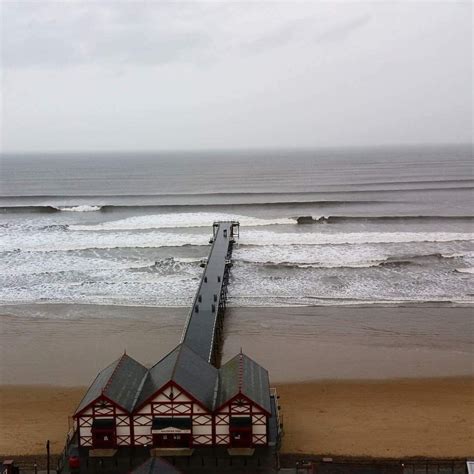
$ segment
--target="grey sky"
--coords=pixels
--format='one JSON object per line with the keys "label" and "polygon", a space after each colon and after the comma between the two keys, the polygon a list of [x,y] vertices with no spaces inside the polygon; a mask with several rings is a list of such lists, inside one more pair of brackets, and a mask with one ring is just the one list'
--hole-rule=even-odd
{"label": "grey sky", "polygon": [[25,150],[132,150],[333,146],[451,142],[472,141],[472,7],[470,2],[326,2],[170,3],[63,0],[59,2],[24,1],[2,2],[2,149],[6,151]]}

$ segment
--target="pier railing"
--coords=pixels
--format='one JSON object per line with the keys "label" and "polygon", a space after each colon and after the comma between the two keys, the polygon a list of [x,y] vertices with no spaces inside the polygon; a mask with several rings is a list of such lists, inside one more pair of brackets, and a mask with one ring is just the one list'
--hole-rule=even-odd
{"label": "pier railing", "polygon": [[189,314],[186,322],[181,341],[185,343],[198,354],[213,365],[218,366],[220,362],[224,314],[227,304],[227,290],[229,279],[229,270],[232,264],[232,252],[235,239],[239,234],[239,223],[235,221],[222,221],[213,223],[213,236],[211,240],[212,244],[207,261],[204,265],[204,271]]}

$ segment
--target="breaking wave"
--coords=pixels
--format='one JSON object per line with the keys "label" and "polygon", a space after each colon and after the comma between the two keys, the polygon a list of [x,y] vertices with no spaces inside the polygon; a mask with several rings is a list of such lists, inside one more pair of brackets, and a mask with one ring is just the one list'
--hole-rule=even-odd
{"label": "breaking wave", "polygon": [[[209,245],[209,233],[179,233],[154,231],[137,233],[133,231],[109,232],[94,232],[90,231],[96,226],[89,226],[88,230],[73,232],[58,230],[43,232],[26,232],[18,233],[8,232],[3,235],[0,242],[0,251],[38,251],[45,252],[96,249],[177,247],[192,245],[197,246]],[[286,246],[299,245],[310,246],[380,244],[420,242],[439,242],[472,241],[474,236],[470,233],[444,232],[396,232],[322,233],[297,233],[248,230],[240,237],[239,246],[268,246],[271,252],[272,246]]]}
{"label": "breaking wave", "polygon": [[296,218],[297,224],[327,224],[359,222],[368,223],[380,223],[399,222],[403,221],[410,222],[434,222],[438,223],[443,220],[448,221],[457,221],[461,220],[466,221],[474,220],[474,216],[409,216],[326,216],[300,216]]}
{"label": "breaking wave", "polygon": [[420,266],[452,261],[463,258],[469,258],[470,252],[453,255],[438,253],[403,255],[397,257],[388,255],[387,249],[373,246],[369,247],[360,246],[356,249],[342,246],[329,246],[320,248],[315,252],[312,247],[298,246],[275,246],[271,248],[261,247],[243,247],[234,250],[234,261],[243,263],[276,268],[345,268],[398,267],[412,265]]}
{"label": "breaking wave", "polygon": [[40,205],[38,206],[4,206],[0,207],[0,213],[44,213],[73,212],[92,212],[101,211],[104,206],[94,205],[61,206],[45,205]]}
{"label": "breaking wave", "polygon": [[[359,200],[318,200],[311,199],[307,200],[289,200],[258,202],[246,202],[242,201],[234,202],[222,202],[201,203],[197,202],[189,203],[179,201],[172,203],[141,204],[95,205],[60,206],[52,205],[0,206],[0,212],[5,213],[51,213],[65,211],[73,211],[83,207],[86,211],[91,210],[104,212],[125,211],[139,212],[144,211],[173,209],[177,207],[204,209],[211,207],[218,208],[226,208],[230,205],[235,205],[246,208],[273,207],[296,207],[304,205],[311,205],[316,207],[339,206],[343,205],[350,206],[378,204],[387,203],[388,201],[379,200],[375,201]],[[85,209],[87,208],[98,208],[96,209]]]}
{"label": "breaking wave", "polygon": [[444,232],[361,232],[357,233],[353,232],[343,233],[286,233],[262,231],[245,231],[239,242],[244,245],[314,245],[365,244],[388,243],[423,242],[440,242],[463,241],[470,241],[474,239],[474,235],[470,233]]}
{"label": "breaking wave", "polygon": [[234,220],[239,221],[241,226],[262,226],[288,224],[295,224],[297,220],[290,218],[285,218],[265,219],[232,214],[201,212],[196,213],[182,213],[162,214],[131,217],[114,221],[110,221],[99,224],[91,225],[69,225],[70,230],[85,231],[101,231],[163,229],[166,228],[181,228],[204,227],[208,228],[213,221],[225,221]]}
{"label": "breaking wave", "polygon": [[55,207],[58,211],[73,212],[91,212],[100,211],[102,207],[101,206],[89,205],[77,205],[79,206],[63,207]]}
{"label": "breaking wave", "polygon": [[474,267],[470,267],[466,268],[458,268],[454,270],[458,273],[461,273],[474,274]]}

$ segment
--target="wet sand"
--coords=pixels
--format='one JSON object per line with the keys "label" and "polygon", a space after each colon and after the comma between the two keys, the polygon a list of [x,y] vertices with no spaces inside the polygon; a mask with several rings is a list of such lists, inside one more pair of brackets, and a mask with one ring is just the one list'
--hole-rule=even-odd
{"label": "wet sand", "polygon": [[[472,308],[424,305],[401,307],[343,307],[233,308],[226,313],[224,361],[242,349],[269,370],[273,384],[279,386],[285,426],[284,452],[369,456],[474,456],[473,417],[474,332]],[[178,343],[187,314],[187,308],[145,308],[81,305],[46,305],[4,306],[0,308],[0,454],[42,453],[45,440],[51,438],[54,450],[61,450],[69,419],[85,388],[99,371],[125,351],[147,365],[152,365]]]}
{"label": "wet sand", "polygon": [[[269,370],[272,383],[302,382],[324,379],[381,379],[411,377],[465,376],[474,374],[474,315],[471,307],[444,307],[424,305],[403,307],[383,306],[348,307],[231,308],[226,314],[223,360],[228,360],[241,349]],[[0,307],[0,384],[43,384],[73,386],[89,385],[99,370],[120,356],[124,351],[150,367],[178,344],[188,312],[188,308],[158,308],[84,305],[33,305]]]}

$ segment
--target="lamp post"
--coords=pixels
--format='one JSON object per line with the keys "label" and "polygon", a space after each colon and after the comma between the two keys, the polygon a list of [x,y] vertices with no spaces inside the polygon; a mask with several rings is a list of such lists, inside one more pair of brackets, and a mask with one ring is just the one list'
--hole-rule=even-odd
{"label": "lamp post", "polygon": [[50,474],[50,440],[47,440],[46,444],[47,458],[47,474]]}

